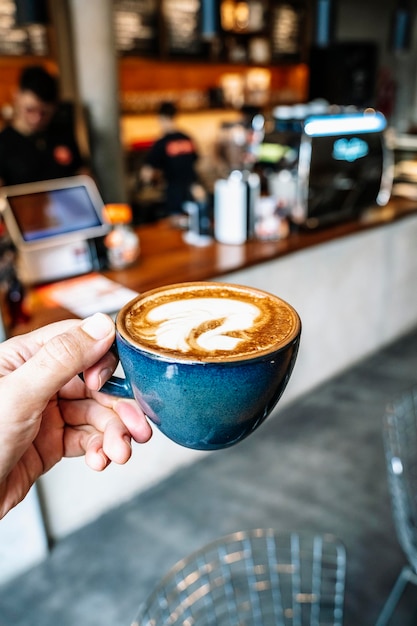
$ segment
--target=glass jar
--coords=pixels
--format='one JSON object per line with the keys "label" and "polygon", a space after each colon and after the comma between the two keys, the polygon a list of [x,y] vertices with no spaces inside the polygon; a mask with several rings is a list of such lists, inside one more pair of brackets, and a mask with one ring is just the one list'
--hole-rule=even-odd
{"label": "glass jar", "polygon": [[104,208],[103,214],[106,221],[112,225],[112,229],[106,236],[104,241],[107,251],[108,264],[111,269],[122,269],[134,263],[138,257],[140,252],[140,242],[137,234],[131,225],[132,219],[132,214],[131,207],[126,204],[107,204]]}

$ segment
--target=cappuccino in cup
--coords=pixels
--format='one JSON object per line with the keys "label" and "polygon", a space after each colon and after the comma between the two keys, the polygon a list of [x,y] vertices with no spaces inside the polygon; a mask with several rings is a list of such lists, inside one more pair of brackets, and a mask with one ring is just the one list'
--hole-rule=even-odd
{"label": "cappuccino in cup", "polygon": [[154,353],[192,361],[234,361],[254,358],[268,353],[289,341],[299,329],[298,315],[290,305],[273,295],[252,288],[212,282],[184,284],[169,287],[155,291],[127,305],[121,313],[119,330],[124,337]]}
{"label": "cappuccino in cup", "polygon": [[252,433],[268,416],[280,398],[290,378],[297,356],[302,324],[293,307],[275,295],[250,287],[217,282],[194,282],[166,286],[141,294],[122,308],[116,319],[116,343],[125,378],[112,376],[101,390],[124,398],[134,398],[157,428],[173,441],[187,447],[203,450],[214,450],[234,445]]}

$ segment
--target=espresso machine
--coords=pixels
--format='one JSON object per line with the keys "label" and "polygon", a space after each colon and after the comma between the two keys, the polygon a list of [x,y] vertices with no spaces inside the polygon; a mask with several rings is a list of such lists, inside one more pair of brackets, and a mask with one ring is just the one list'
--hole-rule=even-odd
{"label": "espresso machine", "polygon": [[304,122],[301,136],[297,172],[296,196],[291,214],[293,221],[308,228],[314,228],[343,220],[357,218],[368,207],[385,205],[390,199],[393,181],[394,163],[393,154],[386,140],[387,121],[381,112],[372,111],[332,115],[309,116]]}
{"label": "espresso machine", "polygon": [[274,130],[266,135],[259,151],[259,165],[266,181],[267,193],[274,201],[278,209],[282,210],[295,225],[310,229],[358,217],[365,208],[375,205],[385,205],[390,198],[393,179],[393,154],[386,141],[387,122],[382,114],[373,110],[363,112],[346,110],[333,114],[328,112],[311,115],[307,106],[305,117],[277,119]]}

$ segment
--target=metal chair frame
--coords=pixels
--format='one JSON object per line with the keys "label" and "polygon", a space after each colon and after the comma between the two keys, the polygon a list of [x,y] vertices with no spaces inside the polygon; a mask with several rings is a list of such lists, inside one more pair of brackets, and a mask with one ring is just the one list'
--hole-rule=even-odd
{"label": "metal chair frame", "polygon": [[176,564],[160,582],[142,606],[131,626],[342,626],[345,582],[346,558],[345,548],[339,540],[329,533],[321,535],[290,533],[278,533],[271,529],[258,529],[234,533],[209,544]]}
{"label": "metal chair frame", "polygon": [[417,585],[417,386],[394,401],[387,409],[383,419],[383,437],[388,481],[394,522],[398,539],[408,561],[401,570],[377,620],[376,626],[386,626],[391,618],[406,587],[410,583]]}

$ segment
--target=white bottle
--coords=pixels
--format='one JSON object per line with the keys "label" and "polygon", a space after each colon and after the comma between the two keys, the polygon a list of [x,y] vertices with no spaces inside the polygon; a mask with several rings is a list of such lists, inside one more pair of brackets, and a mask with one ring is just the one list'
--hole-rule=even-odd
{"label": "white bottle", "polygon": [[244,243],[247,239],[247,188],[240,171],[233,171],[230,175],[228,179],[216,181],[214,187],[214,235],[216,240],[221,243],[238,245]]}

